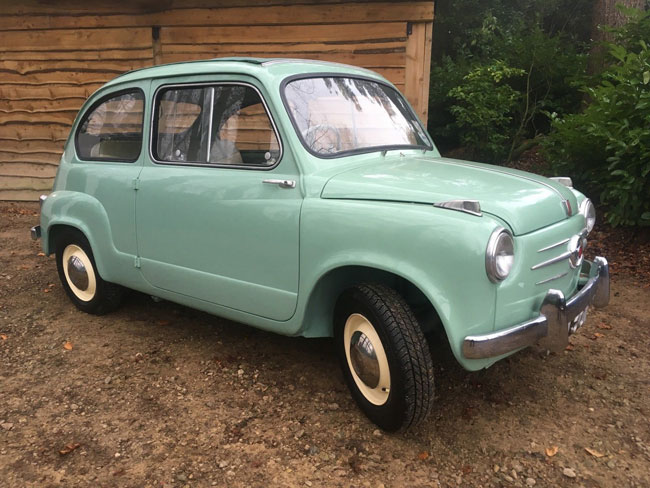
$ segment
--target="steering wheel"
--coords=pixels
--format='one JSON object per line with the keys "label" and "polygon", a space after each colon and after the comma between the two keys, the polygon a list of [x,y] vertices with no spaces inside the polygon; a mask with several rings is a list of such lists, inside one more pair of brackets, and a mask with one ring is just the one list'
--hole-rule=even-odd
{"label": "steering wheel", "polygon": [[[323,124],[325,123],[311,126],[302,132],[303,139],[311,149],[319,153],[332,154],[342,150],[342,139],[339,129],[329,124]],[[330,132],[334,134],[335,138],[335,142],[325,135]],[[329,142],[330,144],[326,146],[324,142]]]}

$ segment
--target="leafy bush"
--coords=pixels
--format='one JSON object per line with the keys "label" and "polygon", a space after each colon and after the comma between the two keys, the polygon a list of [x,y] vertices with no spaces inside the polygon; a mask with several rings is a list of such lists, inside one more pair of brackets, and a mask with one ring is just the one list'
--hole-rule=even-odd
{"label": "leafy bush", "polygon": [[[454,27],[453,22],[458,22],[464,28],[464,36],[453,37],[453,47],[447,50],[454,55],[443,57],[432,65],[431,76],[428,130],[443,152],[462,146],[471,158],[499,163],[517,156],[530,140],[550,130],[550,121],[547,114],[554,112],[566,113],[578,110],[583,95],[576,83],[584,78],[586,62],[585,46],[557,27],[558,22],[544,2],[529,1],[519,5],[516,1],[498,0],[482,3],[475,0],[454,0],[453,5],[468,5],[468,9],[457,8],[444,20],[444,10],[436,19],[436,29],[457,33],[458,26]],[[504,68],[518,70],[497,82],[487,74],[492,70]],[[566,3],[562,0],[551,0],[555,6]],[[478,110],[473,121],[470,112],[473,108]],[[505,100],[506,105],[498,105]]]}
{"label": "leafy bush", "polygon": [[485,158],[494,161],[504,157],[507,153],[508,132],[513,122],[513,112],[519,101],[521,94],[506,83],[509,78],[525,75],[524,70],[508,67],[501,60],[490,65],[477,67],[464,76],[461,84],[450,90],[449,96],[457,102],[450,107],[450,111],[454,116],[456,125],[460,130],[461,143],[469,150],[472,156],[481,155]]}
{"label": "leafy bush", "polygon": [[553,130],[544,143],[546,155],[557,170],[570,174],[585,187],[600,194],[601,202],[608,207],[606,218],[613,225],[650,225],[650,108],[650,49],[643,38],[650,32],[650,13],[639,13],[627,26],[617,31],[617,40],[607,46],[611,64],[600,74],[597,86],[584,88],[590,102],[583,112],[562,117],[554,117]]}

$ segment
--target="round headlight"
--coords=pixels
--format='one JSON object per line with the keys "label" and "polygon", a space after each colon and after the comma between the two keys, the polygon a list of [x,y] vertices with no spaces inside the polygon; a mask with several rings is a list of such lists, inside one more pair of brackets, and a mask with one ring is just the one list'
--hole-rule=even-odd
{"label": "round headlight", "polygon": [[591,232],[595,224],[596,219],[596,215],[595,208],[591,200],[587,198],[581,204],[579,209],[580,213],[584,216],[587,233]]}
{"label": "round headlight", "polygon": [[508,276],[514,263],[514,243],[512,235],[504,228],[500,227],[493,232],[489,239],[486,251],[486,271],[490,280],[495,283],[503,280]]}

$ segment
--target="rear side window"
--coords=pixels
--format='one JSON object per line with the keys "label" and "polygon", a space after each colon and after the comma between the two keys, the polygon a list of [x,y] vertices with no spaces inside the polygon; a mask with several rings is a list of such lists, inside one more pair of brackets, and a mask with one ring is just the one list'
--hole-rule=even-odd
{"label": "rear side window", "polygon": [[158,162],[269,167],[279,161],[280,147],[277,136],[266,108],[258,92],[248,85],[226,84],[228,85],[173,87],[160,90],[156,102],[152,150],[154,157]]}
{"label": "rear side window", "polygon": [[139,156],[142,145],[142,133],[144,109],[144,93],[139,90],[133,90],[109,97],[101,101],[86,112],[78,129],[75,142],[77,154],[80,159],[103,161],[134,162]]}

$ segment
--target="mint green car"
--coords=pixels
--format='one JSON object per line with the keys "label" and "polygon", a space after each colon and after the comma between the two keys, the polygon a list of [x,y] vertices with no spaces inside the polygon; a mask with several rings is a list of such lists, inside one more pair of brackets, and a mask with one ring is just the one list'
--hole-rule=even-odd
{"label": "mint green car", "polygon": [[590,263],[582,258],[587,236],[595,224],[594,205],[565,178],[550,179],[502,167],[442,158],[409,104],[387,80],[372,71],[337,64],[302,60],[231,58],[160,66],[127,73],[102,86],[82,107],[67,141],[52,192],[41,198],[41,223],[31,231],[47,255],[55,253],[59,277],[72,302],[85,313],[102,314],[117,308],[125,289],[132,289],[269,331],[290,336],[334,337],[345,379],[357,404],[371,420],[387,431],[406,429],[424,419],[433,401],[433,366],[429,341],[444,339],[463,368],[477,371],[533,343],[560,351],[584,321],[589,306],[604,307],[609,301],[608,263],[600,256]]}

